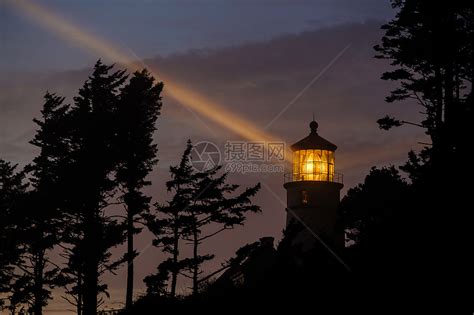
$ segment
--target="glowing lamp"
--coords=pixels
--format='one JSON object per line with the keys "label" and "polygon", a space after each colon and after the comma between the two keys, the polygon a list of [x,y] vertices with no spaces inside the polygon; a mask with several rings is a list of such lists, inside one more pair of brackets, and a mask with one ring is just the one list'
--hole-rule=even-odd
{"label": "glowing lamp", "polygon": [[335,173],[335,151],[337,146],[325,139],[319,136],[317,132],[318,124],[315,120],[310,123],[311,134],[305,138],[291,146],[293,153],[293,160],[292,173],[287,176],[289,181],[335,181],[339,182],[343,180],[340,175]]}

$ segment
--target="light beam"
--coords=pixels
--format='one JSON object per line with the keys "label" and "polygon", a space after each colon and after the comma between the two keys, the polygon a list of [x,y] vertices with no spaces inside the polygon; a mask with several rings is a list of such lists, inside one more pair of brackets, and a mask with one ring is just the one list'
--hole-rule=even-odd
{"label": "light beam", "polygon": [[[57,34],[63,39],[83,49],[88,50],[122,65],[132,72],[136,70],[140,67],[141,63],[118,47],[111,43],[90,33],[83,30],[45,7],[27,0],[6,0],[11,6],[20,9],[20,11],[32,18],[43,26]],[[208,119],[250,141],[283,142],[279,139],[263,131],[248,120],[224,108],[224,106],[212,101],[204,95],[190,89],[170,78],[158,73],[157,69],[149,68],[150,73],[156,78],[165,82],[165,93],[170,97],[204,116]],[[290,157],[289,153],[284,155]]]}

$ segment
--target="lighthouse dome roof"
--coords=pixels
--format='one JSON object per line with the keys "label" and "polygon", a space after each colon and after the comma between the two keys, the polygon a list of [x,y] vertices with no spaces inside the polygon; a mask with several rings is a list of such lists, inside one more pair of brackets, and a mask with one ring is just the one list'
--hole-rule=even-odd
{"label": "lighthouse dome roof", "polygon": [[293,151],[309,149],[316,149],[334,151],[337,149],[337,146],[329,141],[318,135],[317,131],[318,127],[318,123],[313,120],[309,125],[311,131],[309,135],[292,145],[291,148]]}

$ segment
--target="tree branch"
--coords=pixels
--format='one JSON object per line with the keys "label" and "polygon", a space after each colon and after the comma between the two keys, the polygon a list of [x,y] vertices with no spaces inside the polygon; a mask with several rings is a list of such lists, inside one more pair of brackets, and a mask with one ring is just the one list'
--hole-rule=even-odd
{"label": "tree branch", "polygon": [[179,274],[189,279],[193,279],[193,277],[188,275],[184,273],[179,271],[178,274]]}
{"label": "tree branch", "polygon": [[224,227],[212,233],[198,239],[199,243],[200,242],[206,239],[216,235],[221,232],[225,230],[233,229],[232,228]]}

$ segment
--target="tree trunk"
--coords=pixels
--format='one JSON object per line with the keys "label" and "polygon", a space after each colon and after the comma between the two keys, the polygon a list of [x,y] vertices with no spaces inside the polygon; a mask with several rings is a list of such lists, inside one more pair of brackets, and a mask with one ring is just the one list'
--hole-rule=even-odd
{"label": "tree trunk", "polygon": [[432,149],[433,147],[432,161],[434,165],[438,165],[439,157],[442,150],[443,144],[443,114],[444,110],[443,93],[443,80],[440,67],[438,64],[435,67],[436,94],[436,108],[434,112],[435,114],[434,120],[435,122],[432,130],[429,130],[429,133],[432,140]]}
{"label": "tree trunk", "polygon": [[82,315],[82,311],[83,311],[82,307],[83,305],[83,301],[82,296],[83,298],[82,289],[82,274],[80,271],[78,274],[78,278],[77,282],[78,290],[77,305],[76,307],[77,311],[77,315]]}
{"label": "tree trunk", "polygon": [[126,299],[126,309],[130,309],[133,303],[133,293],[134,271],[134,239],[133,234],[134,230],[133,217],[133,212],[129,206],[127,217],[128,222],[127,223],[127,276]]}
{"label": "tree trunk", "polygon": [[99,265],[99,250],[96,242],[102,242],[98,234],[98,229],[97,225],[101,223],[96,222],[96,216],[94,216],[85,220],[85,229],[84,238],[88,249],[85,254],[84,274],[83,307],[83,315],[97,315],[98,295],[98,281],[99,275],[98,271]]}
{"label": "tree trunk", "polygon": [[34,290],[33,294],[34,298],[33,307],[32,305],[34,315],[42,315],[42,311],[43,293],[42,294],[43,286],[43,282],[44,260],[44,252],[41,248],[36,255],[37,255],[34,268]]}
{"label": "tree trunk", "polygon": [[456,110],[455,106],[457,105],[454,98],[455,92],[455,52],[452,51],[455,49],[456,42],[454,42],[455,27],[454,22],[454,16],[451,11],[447,19],[445,28],[447,29],[448,38],[444,41],[446,46],[446,57],[444,76],[444,123],[445,127],[444,130],[445,144],[443,157],[447,160],[452,159],[452,147],[458,140],[454,132],[456,116],[455,112]]}
{"label": "tree trunk", "polygon": [[173,253],[173,268],[172,273],[171,292],[171,296],[173,299],[176,295],[177,278],[178,274],[178,266],[177,268],[179,251],[178,249],[179,243],[179,234],[177,222],[175,222],[174,233],[173,238],[174,236]]}
{"label": "tree trunk", "polygon": [[91,260],[89,263],[86,263],[84,279],[84,293],[83,297],[84,299],[84,303],[83,307],[84,315],[97,315],[98,293],[98,264],[94,261]]}
{"label": "tree trunk", "polygon": [[192,276],[193,282],[193,296],[196,297],[198,292],[198,273],[199,265],[197,259],[198,261],[198,246],[199,242],[198,241],[198,232],[196,227],[193,232],[193,256],[194,260],[193,269],[193,278]]}

